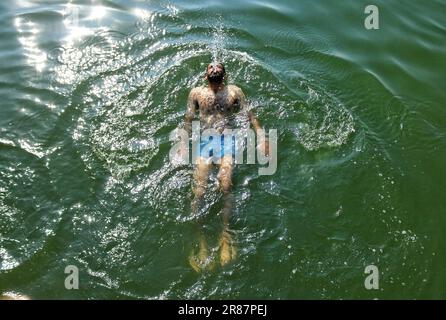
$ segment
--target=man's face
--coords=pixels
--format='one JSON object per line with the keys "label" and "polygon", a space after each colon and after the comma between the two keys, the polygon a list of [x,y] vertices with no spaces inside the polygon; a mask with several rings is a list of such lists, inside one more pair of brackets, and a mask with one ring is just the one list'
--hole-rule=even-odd
{"label": "man's face", "polygon": [[206,78],[210,83],[217,84],[221,84],[223,81],[225,75],[225,71],[223,65],[220,63],[212,63],[208,65],[206,74]]}

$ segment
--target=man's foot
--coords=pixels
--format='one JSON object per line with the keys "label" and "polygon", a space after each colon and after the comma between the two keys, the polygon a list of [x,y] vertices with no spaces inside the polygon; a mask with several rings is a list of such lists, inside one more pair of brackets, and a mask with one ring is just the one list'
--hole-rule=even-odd
{"label": "man's foot", "polygon": [[220,257],[220,262],[222,266],[224,266],[233,260],[235,260],[237,254],[237,250],[231,236],[227,230],[223,230],[220,241],[220,250],[221,248]]}
{"label": "man's foot", "polygon": [[208,255],[208,252],[206,242],[204,238],[200,238],[200,246],[198,255],[194,255],[194,252],[192,252],[189,258],[189,262],[193,269],[197,272],[201,272],[205,270],[210,271],[215,267],[215,263],[212,256]]}

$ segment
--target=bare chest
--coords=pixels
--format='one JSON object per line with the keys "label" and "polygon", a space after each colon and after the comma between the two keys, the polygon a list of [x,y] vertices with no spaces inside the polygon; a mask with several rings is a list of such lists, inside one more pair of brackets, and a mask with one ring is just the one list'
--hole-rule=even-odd
{"label": "bare chest", "polygon": [[237,99],[227,91],[216,93],[206,91],[201,94],[198,100],[199,109],[202,116],[215,115],[224,115],[232,113],[238,111],[239,105],[238,99]]}

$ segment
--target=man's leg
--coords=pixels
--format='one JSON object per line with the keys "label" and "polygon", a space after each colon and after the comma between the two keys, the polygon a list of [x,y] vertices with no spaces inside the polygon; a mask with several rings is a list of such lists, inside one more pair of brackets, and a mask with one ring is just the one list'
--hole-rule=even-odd
{"label": "man's leg", "polygon": [[220,168],[219,170],[218,177],[220,184],[221,191],[223,192],[223,197],[224,205],[222,213],[223,225],[223,229],[220,241],[220,246],[221,250],[220,257],[220,262],[222,266],[226,265],[228,263],[236,257],[236,249],[233,243],[232,237],[229,232],[229,219],[232,212],[233,204],[233,196],[231,193],[232,183],[233,161],[232,155],[225,155],[221,160]]}
{"label": "man's leg", "polygon": [[198,157],[196,161],[196,167],[194,173],[194,183],[193,188],[194,198],[192,202],[192,214],[196,214],[200,204],[205,194],[208,182],[209,171],[212,164],[208,162],[204,157]]}
{"label": "man's leg", "polygon": [[[198,157],[196,161],[196,166],[194,174],[194,183],[193,188],[194,198],[192,201],[192,214],[195,215],[199,209],[206,191],[208,180],[209,171],[212,164],[207,161],[202,157]],[[201,226],[197,226],[200,229],[199,234],[199,252],[197,256],[193,254],[189,257],[189,261],[191,265],[195,271],[200,272],[202,269],[212,267],[208,253],[206,241],[204,236],[201,230]]]}

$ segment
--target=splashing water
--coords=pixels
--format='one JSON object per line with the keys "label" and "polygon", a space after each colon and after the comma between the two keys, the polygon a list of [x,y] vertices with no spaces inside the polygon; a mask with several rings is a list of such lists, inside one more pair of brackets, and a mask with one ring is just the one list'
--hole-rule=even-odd
{"label": "splashing water", "polygon": [[[4,13],[16,22],[17,36],[6,25],[2,36],[19,47],[1,52],[11,58],[2,63],[0,89],[4,98],[4,115],[0,120],[0,291],[21,291],[37,298],[298,298],[389,298],[432,296],[429,273],[436,268],[433,261],[440,252],[435,215],[444,207],[439,193],[444,155],[444,110],[434,103],[428,107],[395,97],[389,84],[398,83],[405,73],[392,70],[376,78],[358,50],[350,54],[341,48],[357,47],[365,36],[345,22],[342,34],[314,14],[327,11],[322,3],[290,2],[286,5],[262,1],[234,4],[236,11],[212,2],[196,9],[195,3],[113,2],[91,5],[87,2],[70,6],[49,4],[36,12],[33,7],[19,7]],[[196,275],[186,261],[196,244],[195,219],[191,214],[191,167],[169,164],[169,133],[182,123],[190,88],[204,84],[203,69],[211,60],[224,62],[230,82],[242,87],[253,110],[266,128],[279,129],[278,170],[273,177],[258,177],[256,166],[242,165],[235,168],[233,190],[235,206],[231,227],[240,250],[239,259],[232,265],[208,274]],[[222,204],[214,171],[209,182],[202,219],[209,239],[220,233]],[[59,274],[68,263],[79,266],[87,290],[63,290]],[[371,293],[363,290],[363,267],[371,262],[380,266],[385,290]],[[395,59],[395,48],[384,48],[395,41],[379,42],[377,61],[385,67]],[[337,13],[352,12],[351,4],[331,8]],[[403,59],[404,70],[413,70],[410,63]],[[246,119],[235,117],[238,124],[246,126]],[[411,79],[415,90],[422,85]],[[217,248],[217,238],[210,245]]]}
{"label": "splashing water", "polygon": [[213,26],[212,37],[211,45],[210,49],[212,57],[212,62],[214,63],[218,62],[223,61],[223,53],[225,50],[225,46],[228,39],[225,33],[222,18],[220,15],[217,20],[217,26]]}

